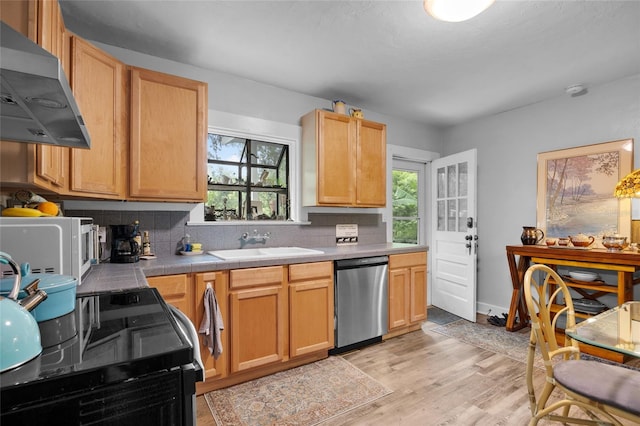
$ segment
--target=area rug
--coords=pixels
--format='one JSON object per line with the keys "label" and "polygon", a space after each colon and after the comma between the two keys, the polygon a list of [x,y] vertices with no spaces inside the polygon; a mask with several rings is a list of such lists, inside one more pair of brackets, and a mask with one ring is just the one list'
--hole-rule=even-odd
{"label": "area rug", "polygon": [[376,400],[393,392],[339,356],[332,356],[326,359],[227,388],[205,394],[205,399],[217,424],[223,426],[303,425],[308,426],[326,422],[337,416]]}
{"label": "area rug", "polygon": [[[520,362],[526,363],[529,341],[529,333],[509,332],[504,328],[486,324],[475,323],[463,319],[438,327],[430,329],[430,330],[456,339],[480,348],[504,355],[505,356]],[[535,365],[540,368],[543,368],[543,364],[540,354],[535,359]]]}
{"label": "area rug", "polygon": [[461,319],[460,317],[434,306],[430,306],[427,310],[427,321],[440,325],[444,325]]}

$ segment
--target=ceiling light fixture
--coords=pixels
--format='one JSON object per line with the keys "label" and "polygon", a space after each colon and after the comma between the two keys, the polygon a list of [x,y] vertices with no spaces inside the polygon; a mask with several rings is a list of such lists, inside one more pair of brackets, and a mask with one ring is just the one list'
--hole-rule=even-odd
{"label": "ceiling light fixture", "polygon": [[575,97],[583,95],[587,93],[587,88],[582,84],[577,84],[569,86],[565,89],[566,93],[570,95],[571,97]]}
{"label": "ceiling light fixture", "polygon": [[485,10],[494,3],[495,0],[424,0],[424,7],[427,13],[439,20],[450,22],[459,22],[471,19]]}

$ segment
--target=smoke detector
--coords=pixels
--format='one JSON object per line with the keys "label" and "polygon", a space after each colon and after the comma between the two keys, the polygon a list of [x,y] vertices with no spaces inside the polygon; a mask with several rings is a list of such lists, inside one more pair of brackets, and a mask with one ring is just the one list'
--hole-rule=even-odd
{"label": "smoke detector", "polygon": [[583,95],[587,93],[587,88],[582,84],[576,84],[574,85],[568,86],[565,90],[567,94],[568,94],[572,97],[575,97]]}

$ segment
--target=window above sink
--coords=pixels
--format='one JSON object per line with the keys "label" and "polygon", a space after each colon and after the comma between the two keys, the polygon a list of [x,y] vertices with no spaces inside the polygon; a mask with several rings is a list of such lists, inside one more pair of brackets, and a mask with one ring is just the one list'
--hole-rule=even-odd
{"label": "window above sink", "polygon": [[248,138],[229,136],[209,132],[207,143],[208,196],[205,205],[205,221],[255,220],[272,220],[287,221],[290,217],[290,197],[289,189],[290,175],[289,145]]}

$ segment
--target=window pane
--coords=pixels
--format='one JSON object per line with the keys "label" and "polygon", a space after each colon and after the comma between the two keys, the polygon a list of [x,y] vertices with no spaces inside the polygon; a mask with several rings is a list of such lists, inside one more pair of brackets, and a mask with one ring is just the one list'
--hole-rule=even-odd
{"label": "window pane", "polygon": [[457,216],[456,200],[447,200],[447,207],[448,210],[447,215],[447,231],[456,232]]}
{"label": "window pane", "polygon": [[238,166],[233,165],[221,164],[210,163],[207,165],[208,173],[208,184],[234,184],[238,183]]}
{"label": "window pane", "polygon": [[415,172],[399,170],[393,170],[392,175],[393,183],[392,206],[392,215],[395,217],[418,217],[418,204],[417,183],[418,174]]}
{"label": "window pane", "polygon": [[394,219],[393,224],[393,242],[402,243],[418,244],[418,220],[414,219]]}
{"label": "window pane", "polygon": [[283,150],[283,145],[258,141],[252,141],[252,165],[264,165],[277,166]]}
{"label": "window pane", "polygon": [[467,168],[468,166],[466,162],[458,164],[458,196],[463,197],[467,196],[468,178],[468,173]]}
{"label": "window pane", "polygon": [[208,199],[205,208],[205,219],[218,221],[223,220],[236,220],[240,218],[240,211],[239,206],[241,201],[239,197],[239,192],[235,191],[208,191]]}
{"label": "window pane", "polygon": [[462,232],[466,230],[467,226],[466,227],[467,213],[467,199],[465,198],[460,198],[458,204],[459,208],[458,221],[458,230]]}
{"label": "window pane", "polygon": [[444,198],[446,193],[445,191],[446,187],[446,182],[445,169],[440,167],[437,171],[437,198]]}
{"label": "window pane", "polygon": [[452,165],[447,167],[447,197],[456,197],[457,182],[456,184],[457,179],[456,166]]}
{"label": "window pane", "polygon": [[244,148],[245,148],[245,140],[237,138],[213,134],[208,134],[208,141],[207,146],[208,150],[207,155],[209,160],[217,160],[237,162],[241,160]]}
{"label": "window pane", "polygon": [[445,201],[441,200],[437,202],[437,230],[440,231],[445,231],[446,224],[445,215]]}

